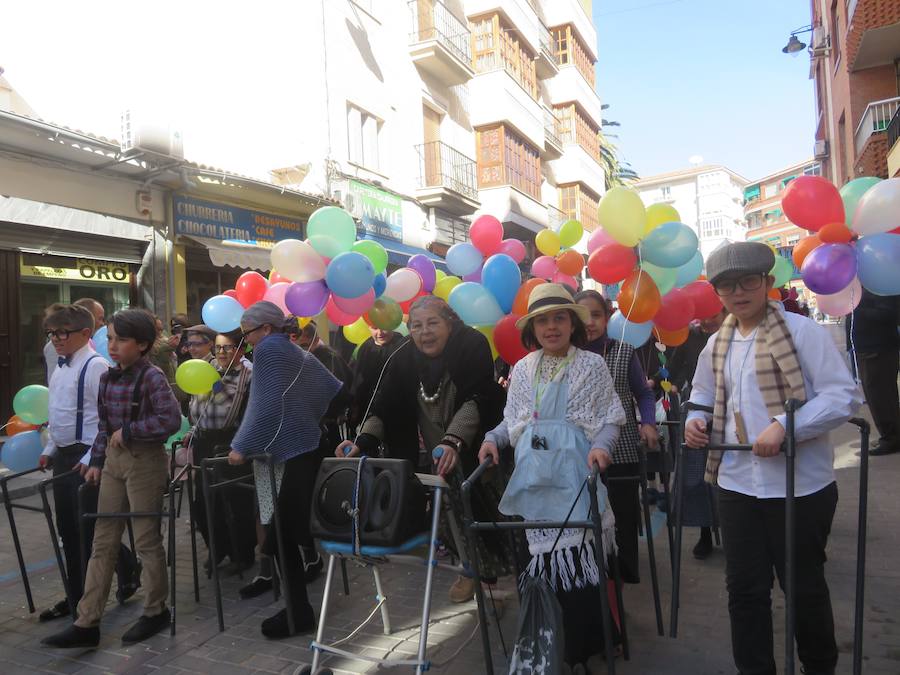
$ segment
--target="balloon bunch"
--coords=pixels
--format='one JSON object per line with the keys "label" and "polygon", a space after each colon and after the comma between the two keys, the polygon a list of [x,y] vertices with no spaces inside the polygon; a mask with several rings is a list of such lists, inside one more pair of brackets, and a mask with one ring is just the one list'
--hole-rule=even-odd
{"label": "balloon bunch", "polygon": [[884,180],[876,177],[857,178],[838,189],[825,178],[814,176],[800,176],[790,182],[782,197],[782,209],[790,221],[812,233],[794,247],[792,257],[807,287],[816,294],[818,307],[823,312],[832,316],[843,316],[853,311],[859,303],[863,287],[876,295],[900,295],[900,178]]}
{"label": "balloon bunch", "polygon": [[576,278],[582,271],[585,265],[584,256],[572,248],[580,242],[584,232],[582,224],[577,220],[568,220],[561,225],[557,231],[549,229],[542,230],[536,235],[535,242],[536,247],[543,255],[535,259],[531,268],[532,277],[541,278],[556,283],[561,283],[577,289],[578,283]]}
{"label": "balloon bunch", "polygon": [[4,426],[10,438],[3,444],[0,460],[10,471],[16,472],[25,471],[36,467],[47,440],[40,428],[49,421],[49,389],[40,385],[29,385],[18,391],[13,400],[14,414]]}
{"label": "balloon bunch", "polygon": [[603,284],[622,283],[617,300],[620,309],[610,318],[608,329],[610,335],[636,347],[642,346],[654,334],[660,351],[666,346],[678,346],[687,340],[689,323],[695,319],[710,318],[722,310],[722,304],[711,285],[702,276],[703,260],[698,248],[699,240],[693,229],[680,222],[678,211],[668,204],[656,204],[645,207],[639,195],[629,188],[619,186],[610,189],[601,200],[599,206],[599,220],[601,227],[592,234],[588,242],[588,273],[596,281]]}

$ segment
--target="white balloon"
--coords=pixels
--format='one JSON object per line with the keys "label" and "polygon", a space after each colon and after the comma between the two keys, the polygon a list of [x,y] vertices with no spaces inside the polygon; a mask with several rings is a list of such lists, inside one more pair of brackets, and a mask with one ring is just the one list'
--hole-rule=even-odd
{"label": "white balloon", "polygon": [[414,270],[407,268],[402,268],[389,275],[387,279],[384,295],[400,303],[413,299],[420,291],[423,283],[420,275]]}
{"label": "white balloon", "polygon": [[900,227],[900,178],[892,178],[878,183],[867,190],[858,203],[850,228],[861,235],[868,235],[888,232]]}
{"label": "white balloon", "polygon": [[325,261],[308,243],[293,239],[286,239],[276,243],[270,254],[273,267],[281,276],[296,282],[307,282],[325,279],[326,269]]}
{"label": "white balloon", "polygon": [[837,293],[826,295],[817,294],[816,297],[818,309],[825,314],[834,317],[845,316],[854,310],[860,303],[862,292],[862,288],[858,278],[855,276],[849,285]]}

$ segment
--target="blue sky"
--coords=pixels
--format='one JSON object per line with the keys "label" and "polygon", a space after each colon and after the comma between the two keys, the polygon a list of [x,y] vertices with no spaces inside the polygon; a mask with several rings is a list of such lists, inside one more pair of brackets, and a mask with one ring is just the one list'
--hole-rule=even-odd
{"label": "blue sky", "polygon": [[[815,118],[814,92],[806,52],[794,58],[780,52],[792,30],[810,23],[810,0],[594,0],[593,11],[598,34],[597,88],[603,101],[610,104],[605,119],[619,121],[623,127],[607,130],[618,134],[621,154],[642,177],[686,167],[690,156],[701,155],[706,163],[722,164],[752,180],[812,157]],[[809,43],[809,33],[799,36],[803,42]]]}

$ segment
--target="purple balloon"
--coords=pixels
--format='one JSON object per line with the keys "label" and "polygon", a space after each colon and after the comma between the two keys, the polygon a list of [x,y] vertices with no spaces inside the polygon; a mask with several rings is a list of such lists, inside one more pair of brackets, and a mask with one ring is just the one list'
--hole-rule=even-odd
{"label": "purple balloon", "polygon": [[434,289],[436,282],[436,271],[433,262],[426,256],[422,254],[416,254],[409,258],[407,267],[414,270],[419,273],[423,281],[423,290],[430,293]]}
{"label": "purple balloon", "polygon": [[312,317],[318,315],[326,306],[329,296],[329,290],[324,280],[306,282],[293,282],[285,294],[285,305],[292,314],[299,317]]}
{"label": "purple balloon", "polygon": [[464,276],[463,279],[466,283],[467,282],[481,283],[482,277],[482,268],[476,269],[476,271]]}
{"label": "purple balloon", "polygon": [[818,294],[830,295],[838,292],[847,287],[857,275],[857,263],[856,252],[853,246],[846,244],[827,243],[816,248],[805,257],[801,270],[803,281],[810,290]]}

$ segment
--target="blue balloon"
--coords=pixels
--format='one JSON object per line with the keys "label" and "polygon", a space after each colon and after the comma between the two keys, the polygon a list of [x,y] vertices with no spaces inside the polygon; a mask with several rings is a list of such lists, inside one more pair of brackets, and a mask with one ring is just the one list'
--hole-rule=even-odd
{"label": "blue balloon", "polygon": [[457,313],[464,323],[471,326],[494,326],[505,314],[494,297],[483,285],[473,282],[463,282],[455,287],[450,293],[448,301],[451,308]]}
{"label": "blue balloon", "polygon": [[93,337],[93,344],[95,351],[103,357],[109,364],[113,363],[108,350],[108,330],[106,324],[96,331]]}
{"label": "blue balloon", "polygon": [[329,264],[326,271],[326,282],[332,292],[339,297],[350,299],[357,298],[367,293],[373,286],[375,275],[374,269],[370,259],[357,252],[352,251],[339,254]]}
{"label": "blue balloon", "polygon": [[859,239],[856,246],[858,275],[860,282],[864,288],[877,295],[887,296],[900,294],[900,235],[888,233],[880,233],[866,236]]}
{"label": "blue balloon", "polygon": [[687,264],[693,257],[697,251],[699,241],[697,235],[689,226],[675,222],[669,222],[661,225],[650,232],[640,244],[641,257],[660,267],[675,268]]}
{"label": "blue balloon", "polygon": [[621,311],[616,311],[610,319],[607,328],[607,333],[610,338],[622,341],[636,348],[640,347],[646,343],[652,333],[653,323],[650,321],[643,323],[636,323],[626,320]]}
{"label": "blue balloon", "polygon": [[386,289],[386,277],[383,273],[375,276],[373,283],[373,288],[376,298],[380,297]]}
{"label": "blue balloon", "polygon": [[204,304],[201,313],[203,323],[218,332],[228,332],[239,328],[244,309],[240,302],[230,296],[219,295],[208,299]]}
{"label": "blue balloon", "polygon": [[510,256],[503,254],[496,254],[487,259],[483,267],[481,277],[481,283],[487,290],[491,292],[505,314],[510,313],[517,293],[521,284],[521,273],[517,264]]}
{"label": "blue balloon", "polygon": [[0,453],[0,462],[14,473],[28,470],[37,467],[43,448],[39,431],[35,430],[20,433],[13,436],[5,442]]}
{"label": "blue balloon", "polygon": [[681,288],[694,281],[702,274],[704,261],[699,249],[690,260],[685,264],[677,268],[677,273],[675,285],[676,288]]}
{"label": "blue balloon", "polygon": [[483,261],[483,257],[480,251],[472,244],[468,242],[454,244],[448,251],[446,257],[446,261],[449,268],[453,274],[462,277],[472,274],[480,269]]}

